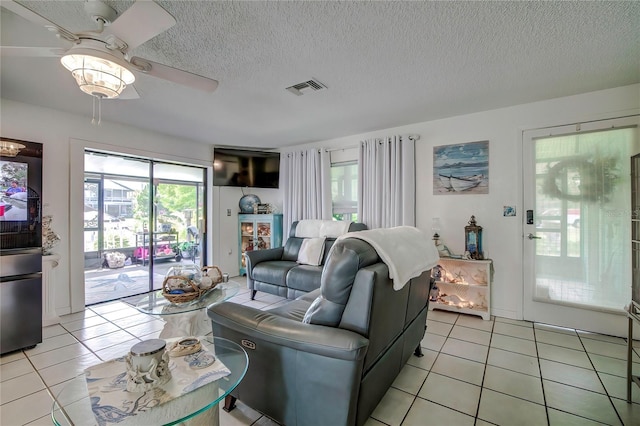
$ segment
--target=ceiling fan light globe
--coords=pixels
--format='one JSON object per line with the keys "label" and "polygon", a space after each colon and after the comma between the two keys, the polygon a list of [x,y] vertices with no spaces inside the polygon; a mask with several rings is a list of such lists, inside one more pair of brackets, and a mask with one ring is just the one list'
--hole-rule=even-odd
{"label": "ceiling fan light globe", "polygon": [[90,95],[108,99],[117,98],[127,86],[135,81],[135,76],[127,68],[113,61],[103,58],[86,54],[67,54],[61,58],[61,64],[71,72],[81,90]]}
{"label": "ceiling fan light globe", "polygon": [[118,97],[119,93],[103,86],[96,85],[90,84],[83,84],[78,86],[83,92],[96,97],[107,99],[113,99]]}

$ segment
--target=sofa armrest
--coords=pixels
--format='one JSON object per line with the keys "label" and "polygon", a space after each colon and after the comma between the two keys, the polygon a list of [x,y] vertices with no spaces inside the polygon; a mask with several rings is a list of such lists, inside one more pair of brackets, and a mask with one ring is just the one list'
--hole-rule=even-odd
{"label": "sofa armrest", "polygon": [[237,304],[232,302],[225,302],[208,308],[208,315],[211,320],[215,335],[220,335],[220,331],[226,328],[245,335],[248,339],[252,338],[305,352],[332,358],[347,360],[362,360],[366,354],[369,343],[368,339],[354,332],[337,328],[306,324],[251,307]]}
{"label": "sofa armrest", "polygon": [[268,261],[281,260],[284,251],[284,247],[277,247],[277,248],[258,250],[249,251],[245,252],[246,259],[247,273],[249,278],[253,279],[252,275],[252,271],[254,267],[258,264],[262,262]]}

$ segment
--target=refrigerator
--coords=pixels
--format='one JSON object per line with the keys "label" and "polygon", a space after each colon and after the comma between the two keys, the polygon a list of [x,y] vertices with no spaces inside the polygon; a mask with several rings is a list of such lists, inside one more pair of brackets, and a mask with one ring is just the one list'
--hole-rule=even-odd
{"label": "refrigerator", "polygon": [[42,341],[42,229],[41,225],[42,175],[42,144],[5,138],[1,138],[0,173],[0,355],[18,350],[33,347]]}

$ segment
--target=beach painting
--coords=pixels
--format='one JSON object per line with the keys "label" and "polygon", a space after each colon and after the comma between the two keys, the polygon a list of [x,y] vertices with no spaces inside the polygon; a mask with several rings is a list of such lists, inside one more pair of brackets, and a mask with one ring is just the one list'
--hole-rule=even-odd
{"label": "beach painting", "polygon": [[459,144],[437,146],[433,147],[433,195],[476,194],[489,194],[489,188],[489,140]]}

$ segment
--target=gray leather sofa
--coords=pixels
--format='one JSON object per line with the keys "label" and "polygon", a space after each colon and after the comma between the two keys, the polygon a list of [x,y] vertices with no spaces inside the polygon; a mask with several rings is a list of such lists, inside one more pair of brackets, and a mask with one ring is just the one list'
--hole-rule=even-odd
{"label": "gray leather sofa", "polygon": [[[261,291],[292,299],[300,296],[319,288],[322,268],[329,252],[336,238],[327,237],[324,243],[324,253],[321,264],[317,266],[297,263],[299,251],[305,238],[296,236],[296,228],[300,222],[296,221],[291,226],[289,237],[284,247],[246,252],[247,287],[252,290],[251,299],[254,299],[256,292]],[[367,230],[366,225],[359,223],[350,223],[348,232]]]}
{"label": "gray leather sofa", "polygon": [[248,372],[243,380],[227,399],[225,408],[231,409],[236,398],[280,423],[289,426],[363,425],[412,354],[421,356],[420,343],[425,333],[430,285],[430,271],[426,271],[406,284],[401,290],[394,291],[386,263],[381,262],[375,250],[367,242],[350,237],[337,242],[323,269],[319,289],[271,310],[264,311],[226,301],[208,308],[214,335],[229,339],[245,347],[249,358]]}

